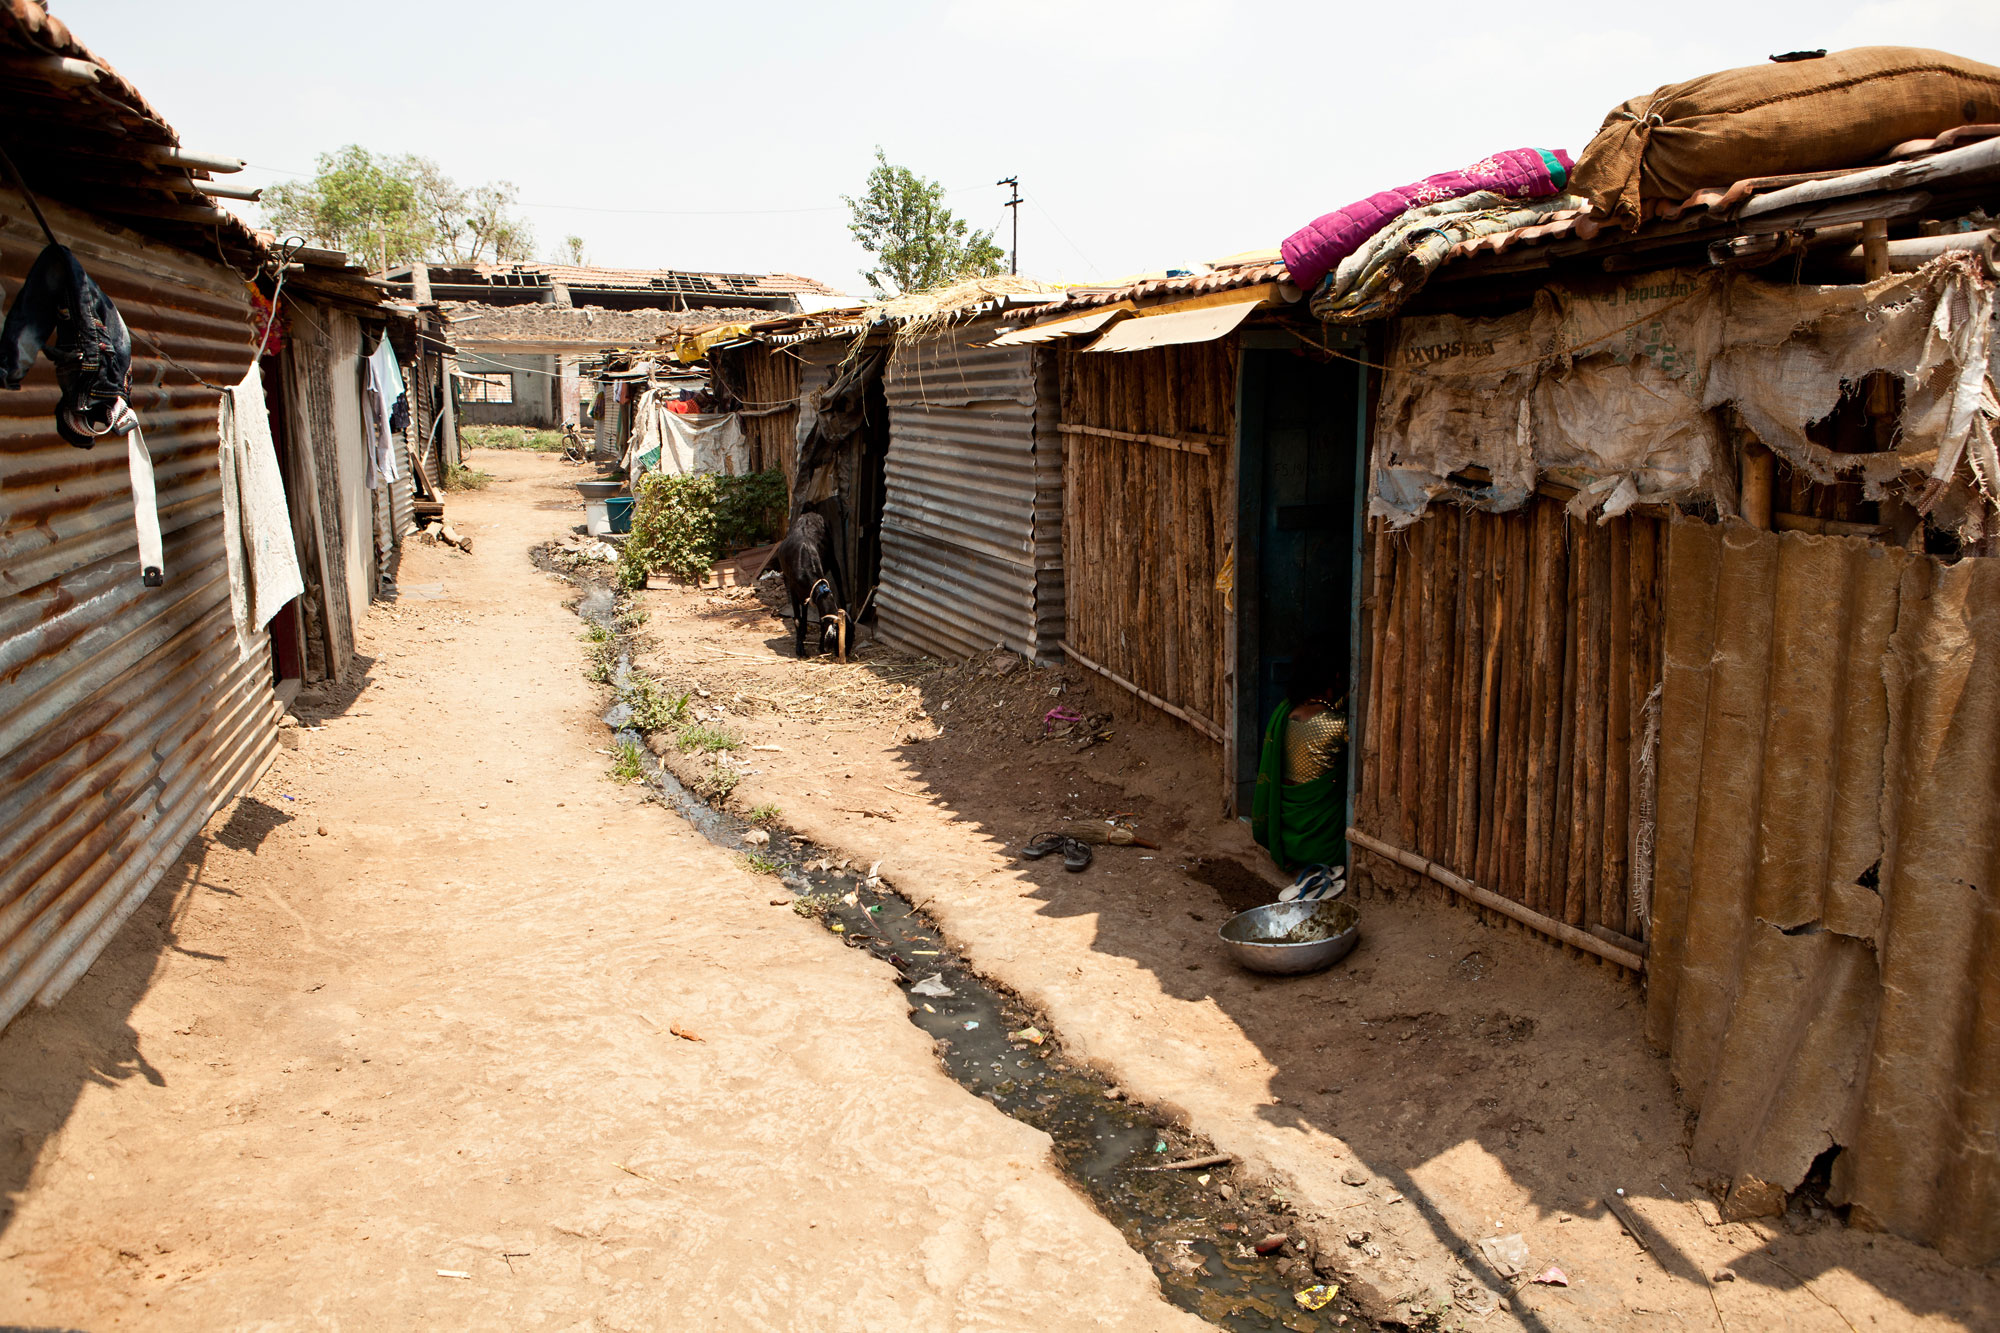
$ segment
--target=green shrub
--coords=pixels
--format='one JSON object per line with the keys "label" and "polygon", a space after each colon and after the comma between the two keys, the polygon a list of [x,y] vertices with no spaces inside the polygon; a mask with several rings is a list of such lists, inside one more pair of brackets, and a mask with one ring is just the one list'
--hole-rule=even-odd
{"label": "green shrub", "polygon": [[767,825],[777,822],[781,817],[780,808],[773,804],[761,804],[748,811],[747,818],[749,822],[756,825]]}
{"label": "green shrub", "polygon": [[663,572],[692,583],[700,581],[714,561],[731,551],[773,539],[784,519],[786,490],[782,473],[775,470],[735,477],[706,474],[675,476],[652,474],[641,479],[636,490],[631,534],[623,549],[618,574],[622,587],[643,588],[648,573]]}
{"label": "green shrub", "polygon": [[774,876],[782,875],[783,863],[769,856],[755,852],[740,854],[741,861],[745,868],[753,873]]}
{"label": "green shrub", "polygon": [[719,476],[715,478],[717,492],[716,509],[718,556],[774,540],[784,520],[788,497],[782,471],[771,470],[737,476]]}

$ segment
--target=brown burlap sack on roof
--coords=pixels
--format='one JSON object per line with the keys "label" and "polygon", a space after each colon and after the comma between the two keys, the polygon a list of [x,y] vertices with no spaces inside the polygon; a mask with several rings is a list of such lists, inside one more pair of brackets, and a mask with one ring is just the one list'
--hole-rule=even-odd
{"label": "brown burlap sack on roof", "polygon": [[1759,65],[1714,73],[1632,99],[1610,113],[1576,163],[1567,188],[1628,227],[1638,225],[1644,200],[1680,202],[1702,187],[1726,186],[1740,179],[1866,164],[1907,139],[1931,137],[1960,125],[2000,121],[2000,68],[1923,48],[1861,47],[1803,61]]}

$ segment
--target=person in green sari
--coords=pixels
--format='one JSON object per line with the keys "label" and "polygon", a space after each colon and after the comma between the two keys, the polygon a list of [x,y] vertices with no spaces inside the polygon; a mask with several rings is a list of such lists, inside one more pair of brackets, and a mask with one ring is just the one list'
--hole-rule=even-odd
{"label": "person in green sari", "polygon": [[1346,752],[1348,726],[1339,672],[1323,654],[1307,651],[1295,658],[1286,700],[1275,709],[1266,727],[1252,802],[1252,835],[1288,874],[1308,865],[1341,866],[1346,860]]}

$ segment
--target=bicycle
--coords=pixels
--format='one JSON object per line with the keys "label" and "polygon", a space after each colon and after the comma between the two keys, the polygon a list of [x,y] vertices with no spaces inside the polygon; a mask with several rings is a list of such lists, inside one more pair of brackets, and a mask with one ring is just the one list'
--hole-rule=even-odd
{"label": "bicycle", "polygon": [[584,463],[590,461],[591,449],[578,432],[576,423],[572,421],[564,424],[562,435],[562,458],[567,463]]}

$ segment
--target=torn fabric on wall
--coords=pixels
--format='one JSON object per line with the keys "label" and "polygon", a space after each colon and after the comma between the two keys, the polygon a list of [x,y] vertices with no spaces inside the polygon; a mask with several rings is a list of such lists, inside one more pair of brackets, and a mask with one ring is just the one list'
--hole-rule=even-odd
{"label": "torn fabric on wall", "polygon": [[[1578,489],[1573,512],[1612,517],[1639,503],[1707,500],[1723,515],[1736,513],[1735,474],[1717,409],[1730,408],[1761,442],[1818,482],[1860,481],[1870,498],[1901,495],[1968,538],[1981,535],[2000,496],[1994,282],[1974,255],[1952,255],[1914,272],[1852,286],[1793,286],[1715,270],[1667,271],[1593,283],[1551,284],[1527,310],[1489,320],[1433,315],[1397,321],[1383,384],[1371,512],[1400,529],[1440,498],[1503,512],[1521,506],[1543,476]],[[1905,393],[1893,450],[1838,454],[1806,433],[1875,370],[1898,375]]]}

